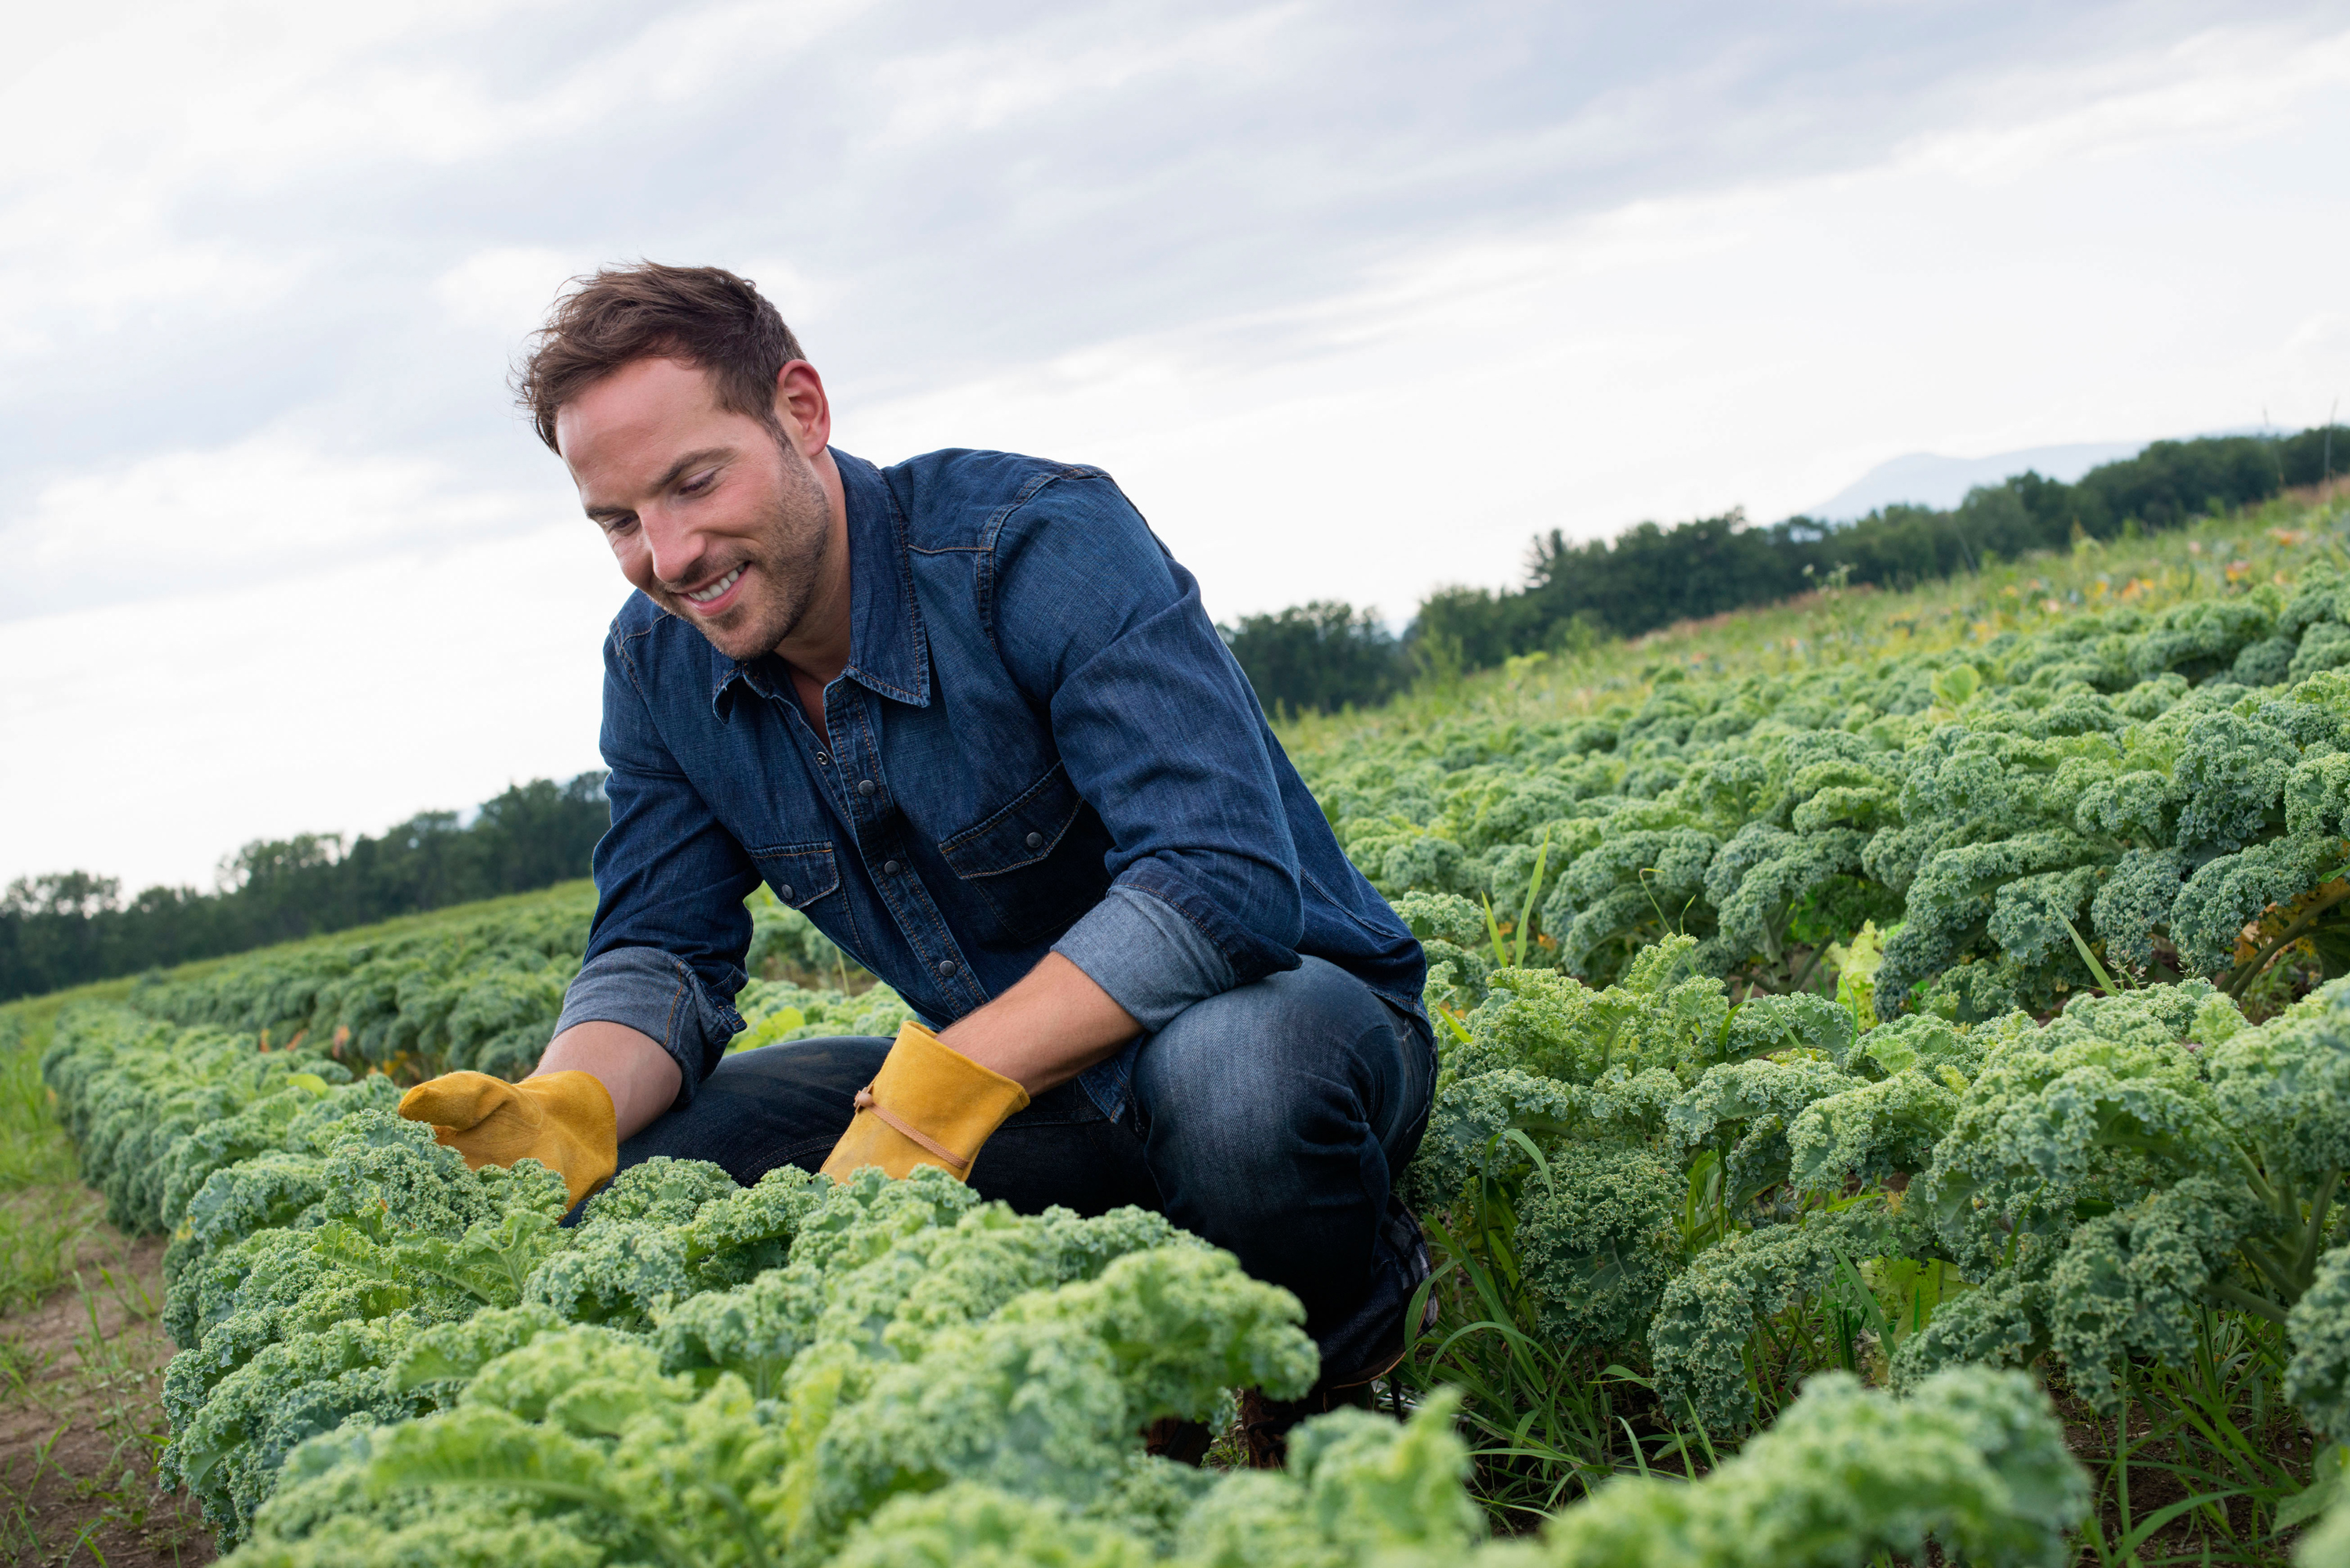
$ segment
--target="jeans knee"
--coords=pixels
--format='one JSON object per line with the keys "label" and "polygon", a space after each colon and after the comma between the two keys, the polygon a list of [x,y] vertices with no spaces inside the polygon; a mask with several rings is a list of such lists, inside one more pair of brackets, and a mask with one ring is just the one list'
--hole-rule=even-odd
{"label": "jeans knee", "polygon": [[1315,1142],[1358,1136],[1364,1128],[1384,1145],[1418,1126],[1432,1085],[1433,1054],[1423,1032],[1351,976],[1323,961],[1308,958],[1299,968],[1201,1002],[1145,1044],[1135,1063],[1134,1087],[1138,1105],[1153,1126],[1172,1122],[1203,1129],[1200,1137],[1241,1158],[1287,1134]]}
{"label": "jeans knee", "polygon": [[1137,1059],[1134,1082],[1154,1172],[1174,1208],[1191,1208],[1186,1197],[1235,1213],[1292,1214],[1329,1203],[1378,1205],[1388,1183],[1388,1147],[1405,1141],[1424,1115],[1430,1075],[1424,1036],[1355,978],[1322,961],[1308,959],[1296,970],[1202,1002],[1148,1042]]}

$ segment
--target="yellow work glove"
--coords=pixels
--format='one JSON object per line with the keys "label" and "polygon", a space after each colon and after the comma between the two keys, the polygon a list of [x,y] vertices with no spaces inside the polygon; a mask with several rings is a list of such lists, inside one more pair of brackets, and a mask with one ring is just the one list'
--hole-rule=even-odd
{"label": "yellow work glove", "polygon": [[458,1071],[421,1083],[407,1092],[399,1107],[402,1117],[432,1124],[437,1143],[457,1149],[471,1169],[488,1165],[505,1167],[523,1158],[536,1158],[563,1177],[574,1205],[614,1174],[617,1165],[616,1112],[609,1094],[595,1076],[580,1071],[558,1071],[512,1083],[478,1072]]}
{"label": "yellow work glove", "polygon": [[919,1165],[936,1166],[966,1181],[977,1152],[1006,1117],[1027,1106],[1030,1098],[1021,1085],[948,1047],[922,1024],[910,1021],[902,1024],[892,1047],[872,1083],[856,1095],[857,1114],[820,1169],[838,1181],[862,1167],[878,1166],[892,1178],[903,1178]]}

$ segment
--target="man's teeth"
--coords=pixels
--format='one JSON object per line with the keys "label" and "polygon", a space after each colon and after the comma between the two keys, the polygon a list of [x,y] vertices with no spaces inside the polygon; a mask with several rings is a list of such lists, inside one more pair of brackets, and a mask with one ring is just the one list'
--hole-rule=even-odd
{"label": "man's teeth", "polygon": [[708,588],[686,596],[692,603],[706,604],[721,597],[733,586],[743,567],[738,566]]}

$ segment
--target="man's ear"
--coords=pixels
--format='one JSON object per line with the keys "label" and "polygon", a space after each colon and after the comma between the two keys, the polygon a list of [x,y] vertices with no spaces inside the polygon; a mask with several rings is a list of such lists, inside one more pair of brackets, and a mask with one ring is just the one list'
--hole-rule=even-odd
{"label": "man's ear", "polygon": [[828,446],[830,430],[829,400],[816,369],[805,360],[790,360],[777,375],[775,406],[775,416],[804,458],[813,460]]}

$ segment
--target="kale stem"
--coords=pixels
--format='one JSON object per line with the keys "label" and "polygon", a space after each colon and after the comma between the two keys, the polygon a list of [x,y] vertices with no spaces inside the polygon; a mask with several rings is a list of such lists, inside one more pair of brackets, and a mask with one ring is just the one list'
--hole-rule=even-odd
{"label": "kale stem", "polygon": [[2303,914],[2234,973],[2226,988],[2227,994],[2233,998],[2239,997],[2279,953],[2315,927],[2321,917],[2350,896],[2350,882],[2340,888],[2324,895],[2306,908]]}
{"label": "kale stem", "polygon": [[2315,1262],[2322,1247],[2325,1228],[2324,1221],[2344,1172],[2337,1168],[2328,1172],[2319,1183],[2313,1195],[2307,1226],[2295,1272],[2296,1281],[2305,1292],[2313,1279]]}
{"label": "kale stem", "polygon": [[1788,984],[1787,994],[1802,993],[1808,980],[1826,951],[1827,944],[1824,942],[1815,946],[1802,969]]}
{"label": "kale stem", "polygon": [[2286,1322],[2287,1311],[2273,1302],[2225,1282],[2215,1282],[2209,1288],[2210,1295],[2216,1300],[2269,1321],[2282,1324]]}
{"label": "kale stem", "polygon": [[2247,1240],[2240,1244],[2240,1251],[2277,1292],[2290,1299],[2297,1299],[2300,1293],[2292,1275],[2280,1262],[2257,1241]]}
{"label": "kale stem", "polygon": [[2118,1526],[2126,1552],[2125,1563],[2136,1563],[2136,1551],[2130,1548],[2131,1529],[2127,1452],[2128,1366],[2124,1362],[2119,1408],[2116,1419],[2116,1471],[2117,1493]]}

